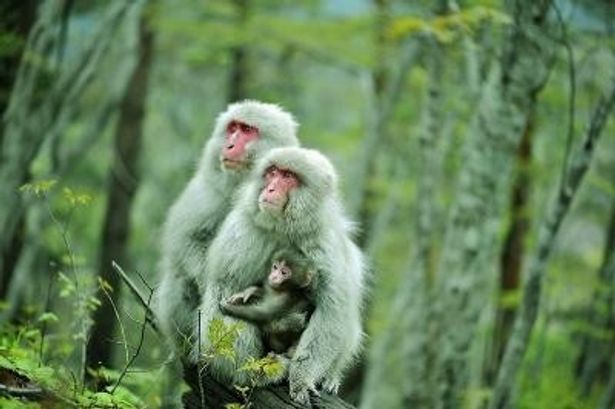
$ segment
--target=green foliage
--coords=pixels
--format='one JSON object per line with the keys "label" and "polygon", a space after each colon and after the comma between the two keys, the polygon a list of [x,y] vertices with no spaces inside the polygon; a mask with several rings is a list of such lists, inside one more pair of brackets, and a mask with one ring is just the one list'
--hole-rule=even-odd
{"label": "green foliage", "polygon": [[520,376],[521,391],[518,405],[519,409],[550,409],[554,407],[554,402],[557,402],[557,407],[576,409],[594,409],[598,407],[599,393],[594,393],[589,399],[585,399],[580,396],[578,388],[573,377],[573,361],[577,354],[577,345],[568,337],[556,329],[552,329],[532,343],[527,355],[526,364]]}
{"label": "green foliage", "polygon": [[258,377],[273,378],[279,376],[283,372],[284,368],[279,359],[272,355],[268,355],[259,359],[251,357],[239,368],[240,371],[244,371],[248,373],[253,377]]}
{"label": "green foliage", "polygon": [[[94,392],[84,387],[76,381],[74,373],[68,368],[56,362],[51,365],[43,364],[37,352],[41,341],[41,332],[37,328],[21,327],[5,327],[0,335],[0,371],[11,371],[28,380],[29,384],[43,390],[46,395],[44,403],[54,402],[63,407],[122,408],[129,409],[143,407],[144,401],[127,388],[121,387],[113,394],[106,392]],[[4,398],[1,402],[3,407],[26,408],[40,407],[36,404],[24,402],[17,399]],[[43,322],[48,321],[54,322],[57,318],[52,314],[48,313],[41,316]]]}
{"label": "green foliage", "polygon": [[20,36],[13,32],[4,31],[0,31],[0,57],[7,57],[14,56],[20,51],[24,44],[24,40]]}
{"label": "green foliage", "polygon": [[57,180],[40,180],[35,182],[25,184],[20,187],[20,191],[24,193],[30,193],[40,197],[48,193],[54,188],[57,183]]}
{"label": "green foliage", "polygon": [[483,7],[474,7],[457,12],[435,17],[430,20],[426,20],[420,17],[408,16],[400,18],[394,21],[389,31],[389,36],[393,39],[399,39],[418,34],[428,34],[432,35],[442,43],[449,43],[459,38],[460,34],[470,34],[480,25],[486,22],[498,24],[510,24],[511,20],[509,16],[495,9]]}
{"label": "green foliage", "polygon": [[212,320],[208,328],[208,337],[210,344],[210,348],[202,353],[205,359],[210,359],[214,357],[222,357],[230,360],[234,362],[236,354],[234,348],[234,344],[244,324],[240,322],[235,322],[228,324],[225,323],[223,319],[215,318],[217,319]]}

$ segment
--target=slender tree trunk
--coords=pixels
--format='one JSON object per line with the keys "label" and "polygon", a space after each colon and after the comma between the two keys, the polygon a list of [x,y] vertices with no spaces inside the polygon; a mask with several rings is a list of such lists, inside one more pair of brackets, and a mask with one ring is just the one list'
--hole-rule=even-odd
{"label": "slender tree trunk", "polygon": [[[231,48],[230,53],[231,59],[231,63],[229,75],[228,94],[228,103],[240,101],[248,97],[248,49],[245,43],[245,39],[242,39],[241,43]],[[232,0],[237,14],[237,26],[241,30],[245,31],[249,12],[249,0]]]}
{"label": "slender tree trunk", "polygon": [[45,136],[45,132],[33,132],[32,127],[27,125],[27,121],[37,121],[31,117],[41,101],[41,80],[49,75],[26,59],[21,57],[24,51],[40,54],[43,58],[50,54],[49,50],[56,42],[53,32],[53,26],[59,20],[60,8],[59,2],[51,1],[41,5],[36,25],[31,29],[32,23],[34,2],[27,2],[22,6],[13,1],[2,5],[3,15],[13,16],[6,30],[14,29],[19,38],[32,29],[24,46],[18,45],[14,54],[10,54],[1,60],[2,66],[0,73],[1,88],[0,107],[3,113],[0,135],[0,216],[0,224],[3,230],[0,236],[0,298],[5,298],[7,289],[12,277],[12,273],[21,248],[24,223],[21,198],[18,192],[18,187],[25,183],[28,176],[30,163],[34,158]]}
{"label": "slender tree trunk", "polygon": [[581,343],[581,352],[576,365],[581,388],[581,394],[589,397],[592,387],[601,373],[607,376],[610,363],[610,357],[615,356],[615,345],[612,337],[597,336],[596,334],[615,334],[615,207],[614,201],[607,230],[603,260],[600,270],[597,288],[592,299],[588,320],[591,329],[589,333],[584,334]]}
{"label": "slender tree trunk", "polygon": [[[600,409],[612,409],[615,405],[615,355],[611,355],[614,357],[611,359],[610,368],[611,368],[609,381],[602,398],[600,404]],[[613,310],[612,313],[615,313]]]}
{"label": "slender tree trunk", "polygon": [[517,166],[515,182],[512,188],[509,214],[511,219],[509,228],[500,255],[499,295],[493,332],[493,337],[491,341],[489,360],[486,364],[485,373],[485,380],[488,385],[492,384],[503,355],[504,350],[510,334],[516,313],[517,303],[507,301],[519,290],[523,260],[525,256],[525,243],[529,229],[530,220],[529,211],[529,197],[531,186],[531,172],[532,150],[534,127],[534,113],[530,113],[525,128],[517,154]]}
{"label": "slender tree trunk", "polygon": [[512,392],[519,369],[528,346],[531,333],[537,317],[544,274],[558,231],[569,209],[575,194],[581,183],[591,163],[596,143],[597,143],[608,118],[615,106],[615,71],[611,88],[601,99],[595,109],[578,151],[566,159],[566,168],[556,197],[551,205],[540,229],[536,253],[532,259],[523,288],[523,295],[510,339],[507,345],[494,388],[494,395],[489,407],[493,409],[509,409],[512,398]]}
{"label": "slender tree trunk", "polygon": [[375,60],[377,65],[372,72],[367,92],[371,95],[369,107],[368,128],[362,147],[361,156],[359,160],[357,173],[358,185],[355,196],[350,199],[351,210],[358,219],[361,229],[357,239],[358,243],[362,248],[368,242],[372,227],[372,213],[371,209],[374,199],[374,193],[370,181],[376,171],[377,160],[380,149],[379,145],[386,142],[386,114],[384,104],[389,89],[388,46],[387,30],[390,24],[391,14],[391,0],[373,0],[376,10],[376,17],[374,29],[374,37],[376,52]]}
{"label": "slender tree trunk", "polygon": [[113,3],[92,40],[70,67],[58,67],[58,51],[62,44],[61,27],[65,12],[65,2],[58,0],[48,0],[40,4],[37,20],[30,33],[25,48],[24,55],[38,55],[41,59],[22,58],[11,94],[10,101],[4,116],[2,145],[0,150],[0,224],[3,230],[0,240],[0,282],[7,282],[4,276],[11,273],[7,268],[7,254],[14,242],[24,208],[18,189],[27,179],[30,166],[44,141],[60,133],[76,112],[77,102],[96,74],[100,60],[105,56],[116,30],[131,3]]}
{"label": "slender tree trunk", "polygon": [[[138,55],[136,64],[120,106],[120,112],[114,142],[115,153],[109,177],[109,191],[101,243],[102,247],[99,262],[99,277],[112,287],[111,296],[112,302],[117,303],[120,293],[120,279],[112,270],[111,264],[113,260],[122,265],[127,265],[126,249],[130,227],[130,211],[139,180],[137,163],[142,140],[144,116],[153,48],[153,34],[149,22],[148,7],[144,7],[140,19],[138,34]],[[87,366],[95,368],[101,366],[111,367],[112,352],[114,343],[109,340],[113,337],[115,325],[113,307],[99,288],[97,296],[102,305],[94,313],[94,322],[87,350]]]}
{"label": "slender tree trunk", "polygon": [[[369,364],[361,401],[361,408],[377,408],[385,406],[391,389],[387,383],[391,380],[385,375],[392,365],[400,364],[389,360],[396,340],[400,341],[399,352],[403,368],[401,386],[403,390],[403,407],[428,407],[429,383],[428,371],[433,357],[429,342],[430,337],[429,320],[429,306],[435,266],[434,244],[436,220],[436,180],[439,169],[438,143],[442,132],[442,116],[441,92],[445,54],[444,46],[433,37],[429,37],[422,46],[430,51],[426,54],[427,62],[428,82],[418,144],[421,174],[419,175],[418,198],[418,210],[416,216],[416,239],[417,251],[407,275],[395,298],[391,315],[398,324],[388,330],[374,342],[374,346],[369,358]],[[435,12],[440,15],[448,12],[449,6],[447,0],[441,0]]]}
{"label": "slender tree trunk", "polygon": [[513,4],[513,23],[504,45],[503,61],[491,71],[478,108],[472,130],[466,141],[463,165],[459,173],[456,200],[452,207],[441,258],[437,270],[435,317],[438,355],[436,359],[434,371],[436,390],[435,407],[447,409],[462,407],[470,378],[470,360],[478,323],[484,310],[485,300],[489,298],[490,267],[495,258],[499,223],[513,160],[528,117],[534,106],[537,94],[544,87],[550,71],[551,56],[555,47],[544,34],[549,1],[515,0]]}
{"label": "slender tree trunk", "polygon": [[[2,0],[0,3],[0,15],[2,15],[2,20],[0,27],[4,33],[10,34],[14,36],[14,40],[10,47],[9,52],[4,51],[0,57],[0,112],[4,113],[8,106],[10,95],[12,89],[28,35],[34,23],[36,15],[36,6],[38,2],[34,0]],[[4,124],[0,123],[0,151],[2,146],[3,134],[2,129]]]}

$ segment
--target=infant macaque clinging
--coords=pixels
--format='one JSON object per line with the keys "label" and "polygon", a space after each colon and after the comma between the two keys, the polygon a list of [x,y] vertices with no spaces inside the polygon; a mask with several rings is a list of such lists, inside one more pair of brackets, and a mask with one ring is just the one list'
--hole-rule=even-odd
{"label": "infant macaque clinging", "polygon": [[287,358],[292,358],[298,341],[306,326],[313,307],[309,299],[309,288],[313,283],[315,272],[311,263],[297,251],[287,250],[280,250],[274,256],[269,275],[263,284],[259,286],[251,286],[240,292],[234,294],[220,302],[221,309],[224,313],[256,324],[261,331],[264,344],[267,349],[278,354],[284,354]]}

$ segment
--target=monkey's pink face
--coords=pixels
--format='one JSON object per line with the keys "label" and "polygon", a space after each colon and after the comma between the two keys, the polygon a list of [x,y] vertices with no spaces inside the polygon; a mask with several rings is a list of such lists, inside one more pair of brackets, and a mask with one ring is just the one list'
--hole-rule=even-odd
{"label": "monkey's pink face", "polygon": [[259,135],[259,129],[239,121],[231,121],[227,126],[225,138],[226,138],[225,144],[222,150],[221,158],[223,166],[229,169],[238,169],[248,165],[247,151],[246,149],[249,143],[258,139]]}
{"label": "monkey's pink face", "polygon": [[265,181],[265,185],[259,196],[259,205],[261,209],[274,212],[282,212],[289,200],[291,191],[299,187],[300,183],[298,176],[292,171],[273,166],[266,170],[264,177]]}
{"label": "monkey's pink face", "polygon": [[290,279],[292,275],[292,271],[290,267],[286,263],[283,259],[280,261],[275,261],[268,277],[269,285],[274,288],[279,288],[286,282]]}

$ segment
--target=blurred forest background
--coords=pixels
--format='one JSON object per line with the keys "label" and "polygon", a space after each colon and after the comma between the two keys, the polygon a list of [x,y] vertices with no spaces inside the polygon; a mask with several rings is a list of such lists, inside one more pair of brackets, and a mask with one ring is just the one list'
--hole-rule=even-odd
{"label": "blurred forest background", "polygon": [[[166,211],[189,178],[217,115],[229,102],[250,98],[279,103],[298,117],[302,144],[328,154],[341,172],[345,205],[362,227],[358,242],[372,260],[373,278],[365,313],[366,339],[364,355],[348,375],[341,396],[361,408],[615,408],[615,121],[611,120],[615,98],[615,2],[608,0],[335,0],[128,1],[2,0],[0,23],[0,213],[0,407],[37,407],[36,401],[56,402],[58,407],[158,407],[161,401],[159,383],[167,355],[161,338],[144,324],[144,310],[110,265],[117,261],[145,296],[156,283],[160,228]],[[108,386],[96,393],[97,381]]]}

